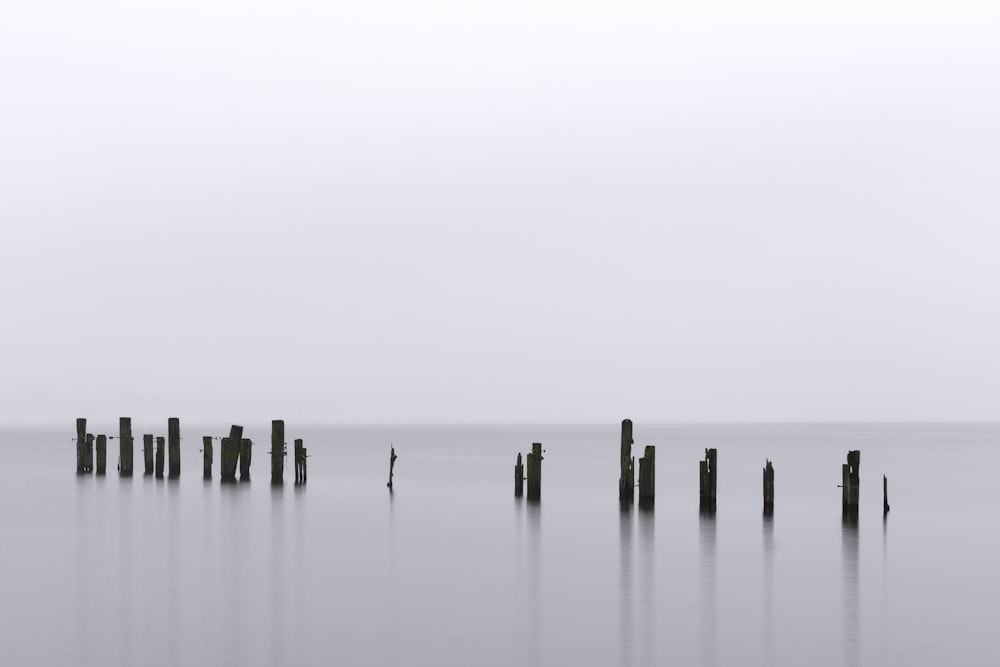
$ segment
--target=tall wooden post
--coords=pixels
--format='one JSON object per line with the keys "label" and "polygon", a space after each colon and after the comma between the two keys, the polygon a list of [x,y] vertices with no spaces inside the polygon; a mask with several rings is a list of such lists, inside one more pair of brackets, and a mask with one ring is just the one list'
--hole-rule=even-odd
{"label": "tall wooden post", "polygon": [[541,463],[543,459],[542,447],[541,443],[532,443],[532,452],[527,455],[527,498],[530,500],[539,500],[541,487]]}
{"label": "tall wooden post", "polygon": [[842,500],[843,512],[849,514],[857,514],[859,502],[859,490],[860,484],[859,480],[860,454],[860,450],[849,450],[847,457],[847,463],[842,465]]}
{"label": "tall wooden post", "polygon": [[887,497],[887,477],[883,474],[883,511],[884,515],[887,514],[890,509]]}
{"label": "tall wooden post", "polygon": [[391,489],[393,488],[393,478],[394,466],[395,462],[398,457],[395,454],[394,448],[391,444],[390,461],[389,480],[386,486]]}
{"label": "tall wooden post", "polygon": [[283,484],[283,473],[285,454],[284,425],[283,420],[272,420],[271,447],[271,484]]}
{"label": "tall wooden post", "polygon": [[639,501],[641,506],[652,506],[655,500],[655,446],[646,446],[644,450],[644,455],[639,461]]}
{"label": "tall wooden post", "polygon": [[250,469],[252,457],[252,440],[247,438],[242,438],[240,442],[239,453],[240,481],[250,481]]}
{"label": "tall wooden post", "polygon": [[523,494],[524,470],[521,453],[518,453],[514,469],[515,493],[515,497],[521,497]]}
{"label": "tall wooden post", "polygon": [[203,436],[203,478],[207,480],[211,480],[212,474],[213,445],[211,436]]}
{"label": "tall wooden post", "polygon": [[303,439],[294,439],[294,461],[295,483],[299,484],[303,482]]}
{"label": "tall wooden post", "polygon": [[716,511],[717,472],[717,451],[715,448],[705,449],[705,459],[699,463],[700,481],[700,509],[703,511],[712,512]]}
{"label": "tall wooden post", "polygon": [[107,461],[106,446],[107,440],[106,435],[101,434],[97,436],[96,447],[96,475],[106,475],[106,459]]}
{"label": "tall wooden post", "polygon": [[165,438],[161,436],[156,437],[155,468],[155,474],[156,478],[163,478],[164,474],[165,450]]}
{"label": "tall wooden post", "polygon": [[89,433],[86,435],[85,458],[85,472],[93,472],[94,466],[94,435]]}
{"label": "tall wooden post", "polygon": [[237,464],[239,457],[239,445],[242,441],[243,426],[233,425],[232,424],[229,437],[222,440],[221,446],[220,469],[220,479],[224,482],[230,482],[235,481]]}
{"label": "tall wooden post", "polygon": [[76,418],[76,471],[79,475],[85,472],[86,431],[86,418]]}
{"label": "tall wooden post", "polygon": [[766,464],[763,470],[763,510],[765,514],[769,515],[773,513],[774,501],[774,472],[772,464],[769,460],[766,460]]}
{"label": "tall wooden post", "polygon": [[301,448],[302,466],[302,476],[301,481],[304,485],[307,481],[307,460],[309,456],[307,452],[307,448],[303,447]]}
{"label": "tall wooden post", "polygon": [[143,434],[143,441],[144,465],[144,476],[152,475],[154,470],[154,461],[153,438],[153,434]]}
{"label": "tall wooden post", "polygon": [[634,499],[634,458],[631,453],[633,441],[633,427],[631,419],[624,419],[621,425],[620,468],[619,491],[619,500],[631,503]]}
{"label": "tall wooden post", "polygon": [[181,456],[180,449],[179,419],[175,417],[168,419],[168,443],[169,447],[168,451],[169,465],[168,477],[177,479],[180,475]]}
{"label": "tall wooden post", "polygon": [[133,455],[134,445],[131,427],[131,419],[128,417],[121,417],[119,421],[119,474],[123,477],[133,477]]}

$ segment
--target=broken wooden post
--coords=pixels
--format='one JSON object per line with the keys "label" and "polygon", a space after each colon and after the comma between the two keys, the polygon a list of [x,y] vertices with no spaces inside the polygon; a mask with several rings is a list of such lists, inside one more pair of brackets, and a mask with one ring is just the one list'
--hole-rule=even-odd
{"label": "broken wooden post", "polygon": [[271,449],[271,484],[283,484],[283,472],[285,453],[284,428],[284,424],[283,420],[272,420]]}
{"label": "broken wooden post", "polygon": [[203,436],[203,479],[210,480],[212,476],[211,472],[213,455],[213,445],[211,436]]}
{"label": "broken wooden post", "polygon": [[252,440],[247,438],[242,438],[240,442],[239,453],[240,481],[250,481],[250,469],[252,457]]}
{"label": "broken wooden post", "polygon": [[301,481],[304,485],[307,480],[307,460],[309,456],[307,452],[307,448],[303,447],[301,448],[302,466],[302,475]]}
{"label": "broken wooden post", "polygon": [[220,466],[220,479],[224,482],[231,482],[236,480],[236,474],[237,463],[239,456],[239,444],[242,440],[243,427],[238,425],[231,425],[230,436],[222,439],[221,447]]}
{"label": "broken wooden post", "polygon": [[621,501],[630,502],[634,501],[634,458],[630,452],[634,441],[632,434],[632,423],[631,419],[624,419],[621,425],[620,464],[619,497]]}
{"label": "broken wooden post", "polygon": [[168,419],[168,458],[169,460],[168,473],[169,478],[178,478],[180,475],[180,442],[179,419],[175,417]]}
{"label": "broken wooden post", "polygon": [[86,436],[84,470],[86,472],[93,472],[94,464],[94,435],[88,433]]}
{"label": "broken wooden post", "polygon": [[532,443],[532,452],[527,455],[527,498],[530,500],[536,500],[540,499],[541,480],[541,463],[543,459],[542,443]]}
{"label": "broken wooden post", "polygon": [[522,461],[522,457],[521,453],[518,453],[514,470],[515,480],[515,497],[521,497],[523,494],[524,468]]}
{"label": "broken wooden post", "polygon": [[97,436],[96,447],[96,474],[101,475],[106,475],[106,462],[107,458],[106,451],[107,436],[102,434]]}
{"label": "broken wooden post", "polygon": [[153,474],[154,469],[153,434],[143,434],[144,472],[144,476],[148,476]]}
{"label": "broken wooden post", "polygon": [[883,474],[883,513],[887,514],[890,508],[887,498],[887,477]]}
{"label": "broken wooden post", "polygon": [[774,497],[774,471],[771,462],[766,459],[766,464],[763,470],[763,510],[765,514],[769,515],[773,513]]}
{"label": "broken wooden post", "polygon": [[644,450],[644,455],[639,461],[639,502],[641,506],[652,506],[655,500],[655,446],[646,446]]}
{"label": "broken wooden post", "polygon": [[389,480],[386,486],[391,489],[393,488],[393,471],[395,462],[398,457],[395,455],[394,448],[391,444],[390,463]]}
{"label": "broken wooden post", "polygon": [[155,474],[156,478],[163,478],[164,472],[165,450],[165,438],[161,436],[156,437],[155,468]]}
{"label": "broken wooden post", "polygon": [[76,430],[77,434],[76,439],[76,472],[81,475],[85,470],[86,432],[86,418],[76,418]]}
{"label": "broken wooden post", "polygon": [[128,417],[121,417],[119,421],[119,474],[123,477],[133,477],[133,438],[131,428],[131,419]]}
{"label": "broken wooden post", "polygon": [[294,461],[295,483],[299,484],[303,482],[304,455],[303,440],[301,439],[294,439],[294,453],[293,457]]}
{"label": "broken wooden post", "polygon": [[847,463],[842,465],[842,505],[844,513],[853,514],[857,514],[859,501],[859,482],[860,450],[849,450],[847,457]]}
{"label": "broken wooden post", "polygon": [[701,511],[714,512],[716,509],[717,471],[717,451],[715,448],[705,449],[705,459],[699,462],[700,480],[700,507]]}

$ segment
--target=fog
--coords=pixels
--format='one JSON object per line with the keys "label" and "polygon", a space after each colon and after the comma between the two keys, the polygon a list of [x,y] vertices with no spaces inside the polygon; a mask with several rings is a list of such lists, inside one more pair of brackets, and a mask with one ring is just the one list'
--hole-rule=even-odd
{"label": "fog", "polygon": [[819,3],[605,2],[17,2],[0,5],[0,419],[8,422],[114,416],[351,422],[711,421],[997,420],[1000,391],[1000,12],[986,3],[841,2]]}

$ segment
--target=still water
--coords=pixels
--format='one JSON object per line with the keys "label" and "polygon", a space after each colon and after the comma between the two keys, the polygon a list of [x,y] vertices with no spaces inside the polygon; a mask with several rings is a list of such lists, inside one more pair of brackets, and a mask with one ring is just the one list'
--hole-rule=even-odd
{"label": "still water", "polygon": [[[269,485],[269,425],[244,425],[255,446],[252,482],[225,486],[201,480],[200,436],[225,434],[229,424],[196,425],[182,421],[182,477],[173,481],[142,477],[141,438],[137,438],[136,477],[120,480],[115,470],[118,440],[109,441],[107,477],[76,476],[72,419],[52,427],[0,429],[0,664],[7,665],[745,665],[1000,665],[1000,489],[1000,425],[861,425],[635,426],[636,453],[646,444],[657,445],[656,510],[620,509],[617,497],[619,426],[309,426],[286,423],[287,439],[303,437],[311,455],[308,485]],[[546,448],[540,504],[513,498],[513,460],[539,440]],[[844,523],[840,505],[840,467],[849,449],[861,449],[861,508],[857,523]],[[718,448],[718,512],[711,518],[698,512],[698,462],[707,446]],[[774,518],[761,516],[761,470],[767,457],[775,464]],[[390,442],[398,454],[393,494],[386,487]],[[87,424],[92,433],[117,433],[117,417]],[[166,418],[160,424],[133,423],[133,432],[166,435]],[[888,475],[891,513],[882,517],[882,474]]]}

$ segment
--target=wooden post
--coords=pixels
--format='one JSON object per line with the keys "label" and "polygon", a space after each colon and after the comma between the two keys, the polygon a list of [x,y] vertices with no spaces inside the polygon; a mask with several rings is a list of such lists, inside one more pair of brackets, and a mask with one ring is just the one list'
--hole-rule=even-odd
{"label": "wooden post", "polygon": [[849,450],[847,457],[847,463],[842,465],[842,502],[843,512],[849,514],[857,514],[858,510],[860,482],[859,483],[860,450]]}
{"label": "wooden post", "polygon": [[887,514],[890,508],[887,498],[887,477],[883,474],[883,511],[884,515]]}
{"label": "wooden post", "polygon": [[163,478],[164,474],[165,450],[165,438],[161,436],[156,437],[155,468],[155,474],[156,478]]}
{"label": "wooden post", "polygon": [[390,463],[389,480],[386,486],[391,489],[393,488],[393,471],[395,462],[398,457],[395,455],[394,448],[391,444]]}
{"label": "wooden post", "polygon": [[134,446],[131,425],[131,419],[128,417],[121,417],[119,421],[119,474],[123,477],[133,477],[133,454]]}
{"label": "wooden post", "polygon": [[518,453],[514,470],[515,482],[515,497],[521,497],[523,494],[524,470],[521,453]]}
{"label": "wooden post", "polygon": [[306,448],[302,447],[301,451],[302,459],[302,483],[305,484],[307,480],[307,464],[308,454]]}
{"label": "wooden post", "polygon": [[168,418],[168,458],[169,460],[168,473],[169,478],[178,478],[180,475],[180,464],[181,460],[180,447],[179,418]]}
{"label": "wooden post", "polygon": [[86,418],[76,418],[76,471],[79,475],[85,472],[84,465],[85,461],[86,441]]}
{"label": "wooden post", "polygon": [[[619,500],[631,503],[634,499],[634,458],[631,453],[633,441],[633,427],[631,419],[624,419],[621,425],[620,466],[619,493]],[[640,481],[642,479],[640,470]]]}
{"label": "wooden post", "polygon": [[93,472],[94,466],[94,435],[89,433],[86,435],[85,456],[85,472]]}
{"label": "wooden post", "polygon": [[539,500],[541,487],[541,463],[543,459],[542,447],[541,443],[532,443],[532,452],[527,455],[527,498],[530,500]]}
{"label": "wooden post", "polygon": [[772,464],[769,460],[766,460],[766,464],[763,470],[763,513],[768,515],[773,514],[774,496],[774,472]]}
{"label": "wooden post", "polygon": [[639,461],[639,502],[641,506],[652,506],[655,500],[655,446],[646,446],[644,450],[644,455]]}
{"label": "wooden post", "polygon": [[243,427],[238,425],[232,425],[229,437],[222,440],[221,446],[220,469],[220,479],[224,482],[231,482],[236,480],[236,474],[237,463],[239,456],[239,444],[242,440]]}
{"label": "wooden post", "polygon": [[240,439],[239,455],[240,481],[250,481],[250,468],[252,456],[252,440],[247,438]]}
{"label": "wooden post", "polygon": [[203,479],[210,480],[212,476],[213,445],[211,436],[203,436]]}
{"label": "wooden post", "polygon": [[303,482],[304,455],[303,440],[301,439],[294,439],[294,453],[293,457],[294,461],[295,479],[295,483],[299,484]]}
{"label": "wooden post", "polygon": [[96,475],[106,475],[106,462],[107,458],[106,451],[106,444],[107,440],[106,435],[101,434],[97,436],[96,447]]}
{"label": "wooden post", "polygon": [[143,434],[144,470],[144,476],[152,475],[154,470],[154,461],[153,438],[153,434]]}
{"label": "wooden post", "polygon": [[705,449],[705,459],[699,463],[700,481],[700,510],[708,512],[715,512],[717,504],[716,501],[717,479],[717,451],[715,448]]}
{"label": "wooden post", "polygon": [[271,484],[282,484],[285,453],[284,426],[283,420],[272,420],[271,448]]}

